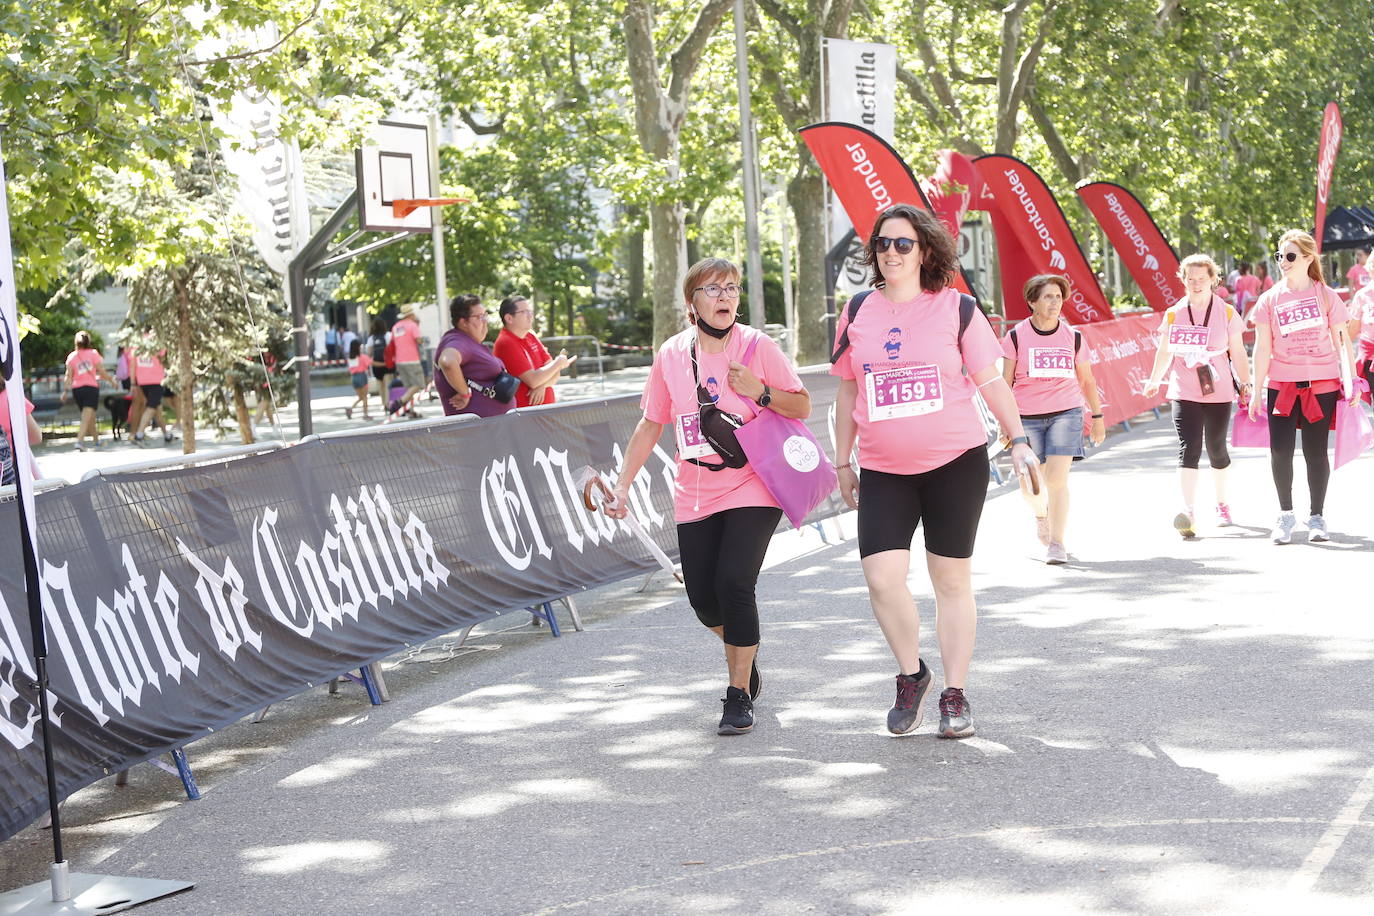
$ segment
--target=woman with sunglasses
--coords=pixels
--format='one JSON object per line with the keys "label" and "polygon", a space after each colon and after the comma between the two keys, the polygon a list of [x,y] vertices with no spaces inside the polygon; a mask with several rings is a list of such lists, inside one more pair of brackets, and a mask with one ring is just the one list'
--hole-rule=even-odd
{"label": "woman with sunglasses", "polygon": [[1280,237],[1276,259],[1283,278],[1268,292],[1261,295],[1254,311],[1256,330],[1254,378],[1265,381],[1263,396],[1257,385],[1250,401],[1249,414],[1253,421],[1263,409],[1267,413],[1271,452],[1271,470],[1281,510],[1271,537],[1275,544],[1288,544],[1296,525],[1292,499],[1294,443],[1300,431],[1306,467],[1310,502],[1308,541],[1323,542],[1330,540],[1323,512],[1330,471],[1327,451],[1329,430],[1333,427],[1338,397],[1353,398],[1353,357],[1347,332],[1347,307],[1326,284],[1312,235],[1292,229]]}
{"label": "woman with sunglasses", "polygon": [[[963,738],[974,734],[972,711],[965,694],[976,629],[976,608],[971,579],[971,558],[988,482],[986,431],[973,396],[978,389],[1011,438],[1014,464],[1022,475],[1035,462],[1010,389],[997,366],[1003,351],[989,323],[978,309],[961,333],[960,294],[952,285],[959,268],[954,241],[929,212],[901,203],[881,213],[867,242],[864,264],[872,268],[873,287],[856,313],[846,309],[836,333],[848,346],[833,357],[832,373],[840,378],[836,407],[836,448],[841,496],[858,514],[859,551],[873,612],[899,666],[895,701],[887,716],[888,731],[901,735],[917,728],[933,675],[919,655],[920,619],[907,579],[917,524],[924,526],[925,561],[935,595],[936,629],[946,687],[940,697],[940,737]],[[852,453],[859,442],[856,474]]]}
{"label": "woman with sunglasses", "polygon": [[1038,459],[1042,462],[1047,499],[1034,497],[1028,489],[1022,489],[1036,514],[1037,535],[1046,550],[1046,563],[1055,566],[1068,562],[1064,539],[1069,506],[1068,477],[1073,461],[1083,458],[1084,403],[1091,408],[1090,436],[1095,446],[1105,440],[1105,426],[1099,393],[1080,333],[1059,318],[1063,303],[1070,294],[1070,285],[1063,276],[1044,273],[1031,278],[1022,290],[1032,314],[1009,331],[1002,340],[1004,378],[1011,387],[1025,432]]}
{"label": "woman with sunglasses", "polygon": [[[1172,415],[1179,441],[1178,477],[1183,501],[1182,511],[1175,516],[1174,527],[1186,540],[1196,536],[1195,507],[1200,458],[1205,443],[1215,492],[1217,524],[1223,528],[1234,524],[1226,496],[1226,470],[1231,464],[1226,441],[1237,393],[1245,400],[1252,395],[1248,358],[1242,338],[1245,326],[1237,310],[1225,304],[1215,292],[1219,279],[1217,264],[1208,256],[1194,253],[1183,260],[1178,271],[1188,294],[1163,314],[1153,368],[1142,394],[1154,399],[1167,370],[1168,376],[1167,396],[1172,402]],[[1233,378],[1233,365],[1240,384],[1239,391]]]}
{"label": "woman with sunglasses", "polygon": [[[654,360],[642,399],[643,416],[631,436],[607,514],[618,519],[628,515],[631,485],[658,443],[665,426],[672,425],[677,446],[674,505],[683,577],[690,604],[701,622],[723,640],[728,680],[718,735],[749,733],[754,723],[753,702],[762,690],[755,659],[761,638],[755,590],[764,555],[783,512],[752,466],[727,467],[702,433],[702,407],[713,406],[726,413],[735,427],[747,423],[765,406],[785,417],[803,419],[810,415],[811,400],[795,369],[774,341],[762,331],[736,322],[740,292],[738,267],[725,259],[707,258],[690,267],[682,285],[689,328],[665,341]],[[714,401],[704,386],[709,377],[720,381]]]}

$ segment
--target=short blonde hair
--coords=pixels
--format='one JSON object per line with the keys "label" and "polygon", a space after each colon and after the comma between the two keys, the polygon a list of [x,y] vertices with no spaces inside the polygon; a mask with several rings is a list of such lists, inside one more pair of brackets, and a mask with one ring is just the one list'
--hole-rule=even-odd
{"label": "short blonde hair", "polygon": [[1186,279],[1188,268],[1200,266],[1206,268],[1212,280],[1212,285],[1216,286],[1220,274],[1218,266],[1210,255],[1196,253],[1186,257],[1180,262],[1178,274],[1179,279]]}
{"label": "short blonde hair", "polygon": [[685,275],[682,286],[685,303],[690,304],[695,290],[707,279],[728,279],[737,284],[741,277],[740,268],[731,261],[721,258],[705,258],[692,265]]}
{"label": "short blonde hair", "polygon": [[1312,258],[1308,266],[1308,275],[1315,283],[1324,284],[1325,280],[1320,258],[1318,254],[1314,237],[1303,230],[1294,229],[1286,232],[1279,238],[1276,250],[1282,251],[1284,245],[1291,242],[1297,246],[1303,256],[1307,256]]}
{"label": "short blonde hair", "polygon": [[1023,294],[1027,303],[1031,303],[1037,300],[1042,293],[1045,286],[1053,284],[1059,287],[1065,301],[1069,298],[1071,291],[1069,281],[1061,275],[1048,273],[1034,276],[1027,281],[1023,288]]}

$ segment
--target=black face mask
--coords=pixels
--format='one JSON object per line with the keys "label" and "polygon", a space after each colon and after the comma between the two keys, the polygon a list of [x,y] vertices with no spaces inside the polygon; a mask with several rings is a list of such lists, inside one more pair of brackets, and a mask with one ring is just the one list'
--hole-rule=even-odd
{"label": "black face mask", "polygon": [[731,325],[723,329],[718,329],[701,319],[694,312],[692,316],[692,320],[699,332],[702,332],[715,339],[722,339],[729,334],[736,322],[732,321]]}

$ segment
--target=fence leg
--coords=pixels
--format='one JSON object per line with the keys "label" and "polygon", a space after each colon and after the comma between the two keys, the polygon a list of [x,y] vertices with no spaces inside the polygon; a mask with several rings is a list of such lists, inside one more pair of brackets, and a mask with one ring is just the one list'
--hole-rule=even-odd
{"label": "fence leg", "polygon": [[1129,420],[1122,420],[1121,424],[1125,432],[1130,432],[1131,429]]}
{"label": "fence leg", "polygon": [[372,705],[377,706],[381,705],[383,701],[381,694],[371,671],[373,665],[366,665],[359,668],[359,680],[366,691]]}
{"label": "fence leg", "polygon": [[1154,419],[1160,419],[1161,417],[1160,409],[1157,407],[1152,408]]}
{"label": "fence leg", "polygon": [[171,751],[171,755],[177,774],[181,780],[189,800],[198,800],[201,796],[193,773],[187,759],[184,749],[178,748]]}
{"label": "fence leg", "polygon": [[545,603],[528,609],[535,621],[542,621],[547,622],[550,628],[551,635],[556,638],[562,636],[550,602]]}
{"label": "fence leg", "polygon": [[570,595],[559,599],[567,608],[576,632],[582,632],[584,627],[580,619],[580,616],[574,601]]}
{"label": "fence leg", "polygon": [[999,470],[993,461],[989,461],[988,467],[990,478],[999,486],[1003,484],[1004,480]]}

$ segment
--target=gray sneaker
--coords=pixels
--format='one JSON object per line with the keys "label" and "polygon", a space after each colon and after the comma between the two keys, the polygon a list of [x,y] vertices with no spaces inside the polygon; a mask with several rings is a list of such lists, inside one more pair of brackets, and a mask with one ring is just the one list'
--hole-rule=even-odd
{"label": "gray sneaker", "polygon": [[922,703],[932,681],[932,675],[929,667],[922,664],[922,672],[919,676],[899,674],[896,678],[897,697],[887,716],[887,729],[894,734],[906,734],[919,726],[923,717]]}
{"label": "gray sneaker", "polygon": [[1310,543],[1319,543],[1326,542],[1330,540],[1325,519],[1320,515],[1313,515],[1309,517],[1307,525],[1308,529],[1308,539]]}
{"label": "gray sneaker", "polygon": [[1067,563],[1068,557],[1065,547],[1061,543],[1052,541],[1048,547],[1045,562],[1050,565],[1062,565]]}
{"label": "gray sneaker", "polygon": [[1274,544],[1279,545],[1290,543],[1292,533],[1296,525],[1296,521],[1293,511],[1280,512],[1275,527],[1271,533],[1271,539]]}
{"label": "gray sneaker", "polygon": [[971,706],[965,697],[962,688],[946,688],[939,697],[941,717],[937,733],[939,737],[953,739],[970,737],[975,734]]}

